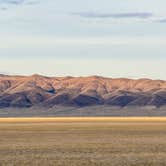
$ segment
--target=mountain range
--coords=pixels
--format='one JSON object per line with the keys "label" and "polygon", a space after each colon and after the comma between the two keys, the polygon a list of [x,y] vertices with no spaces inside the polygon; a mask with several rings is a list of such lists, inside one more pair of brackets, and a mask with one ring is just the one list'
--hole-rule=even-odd
{"label": "mountain range", "polygon": [[0,108],[13,107],[20,108],[36,106],[49,108],[60,105],[61,106],[83,107],[88,106],[105,105],[122,107],[131,106],[150,106],[161,107],[166,105],[166,81],[162,80],[141,79],[137,79],[117,78],[116,79],[97,76],[81,77],[48,77],[35,74],[31,76],[18,76],[0,75]]}

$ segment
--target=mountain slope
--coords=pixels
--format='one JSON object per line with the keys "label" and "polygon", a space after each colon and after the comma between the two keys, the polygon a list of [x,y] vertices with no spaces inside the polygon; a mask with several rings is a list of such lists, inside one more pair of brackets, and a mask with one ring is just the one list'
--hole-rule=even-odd
{"label": "mountain slope", "polygon": [[52,107],[57,105],[70,106],[77,106],[81,107],[95,105],[108,105],[124,107],[127,106],[149,106],[149,105],[158,107],[166,105],[166,81],[160,80],[141,79],[135,80],[123,78],[115,79],[96,76],[86,77],[46,77],[38,75],[26,76],[14,76],[0,75],[0,107],[29,107],[37,105],[43,107]]}

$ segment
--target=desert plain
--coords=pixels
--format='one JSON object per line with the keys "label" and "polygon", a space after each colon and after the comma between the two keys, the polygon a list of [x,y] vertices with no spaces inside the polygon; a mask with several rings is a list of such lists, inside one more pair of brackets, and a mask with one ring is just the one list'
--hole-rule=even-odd
{"label": "desert plain", "polygon": [[0,118],[0,166],[30,166],[36,166],[91,166],[141,166],[162,166],[166,165],[166,118],[164,117],[121,117],[73,117],[67,118],[63,117],[53,118],[40,118],[37,117],[33,118]]}

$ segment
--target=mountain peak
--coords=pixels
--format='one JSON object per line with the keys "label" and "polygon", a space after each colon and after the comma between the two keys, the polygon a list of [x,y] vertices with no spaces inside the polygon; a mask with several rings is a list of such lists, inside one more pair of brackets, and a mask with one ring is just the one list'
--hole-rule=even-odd
{"label": "mountain peak", "polygon": [[35,77],[33,78],[40,77],[46,77],[39,74],[34,74],[29,77]]}

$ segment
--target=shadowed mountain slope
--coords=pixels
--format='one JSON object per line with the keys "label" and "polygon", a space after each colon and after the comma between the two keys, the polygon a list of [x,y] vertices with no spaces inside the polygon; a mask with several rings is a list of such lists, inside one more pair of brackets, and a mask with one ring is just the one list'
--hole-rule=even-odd
{"label": "shadowed mountain slope", "polygon": [[106,78],[97,76],[85,77],[46,77],[38,75],[26,76],[14,76],[0,75],[0,107],[29,107],[37,105],[43,107],[52,107],[57,105],[70,106],[74,106],[81,107],[95,105],[107,105],[124,107],[127,106],[154,106],[158,107],[166,105],[166,81],[160,80],[141,79],[135,80],[123,78],[114,79],[110,78]]}

